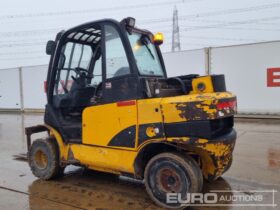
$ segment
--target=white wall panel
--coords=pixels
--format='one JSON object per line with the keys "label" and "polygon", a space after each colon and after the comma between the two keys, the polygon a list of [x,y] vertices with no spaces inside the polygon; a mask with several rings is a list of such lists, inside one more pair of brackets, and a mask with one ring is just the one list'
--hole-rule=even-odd
{"label": "white wall panel", "polygon": [[267,87],[267,68],[276,67],[280,67],[280,42],[269,42],[271,43],[266,43],[247,45],[233,46],[229,47],[213,48],[210,54],[211,59],[210,64],[211,73],[220,74],[225,74],[226,77],[227,89],[235,93],[238,99],[238,109],[240,113],[274,114],[280,114],[280,87]]}
{"label": "white wall panel", "polygon": [[1,69],[0,72],[0,109],[19,109],[21,108],[20,99],[20,90],[19,73],[18,69]]}
{"label": "white wall panel", "polygon": [[46,102],[46,95],[44,91],[44,81],[46,81],[47,75],[47,66],[36,66],[32,67],[23,67],[22,69],[23,85],[23,94],[24,108],[27,109],[41,109],[45,108]]}
{"label": "white wall panel", "polygon": [[[280,87],[267,87],[267,68],[280,68],[280,42],[270,42],[257,44],[212,48],[210,54],[210,65],[211,73],[218,74],[225,74],[226,78],[227,88],[238,96],[238,108],[240,113],[273,114],[280,115]],[[23,104],[25,109],[43,109],[46,103],[46,95],[44,91],[44,82],[47,76],[47,66],[42,66],[26,67],[22,68]],[[204,75],[207,62],[204,49],[169,53],[163,53],[168,76],[174,76],[190,74],[197,74]],[[0,71],[0,109],[21,109],[19,71],[16,69],[5,69]]]}
{"label": "white wall panel", "polygon": [[173,76],[177,76],[191,74],[196,74],[205,75],[205,68],[206,64],[205,59],[205,53],[204,49],[198,49],[200,50],[195,50],[176,52],[164,53],[163,56],[168,76],[170,77]]}

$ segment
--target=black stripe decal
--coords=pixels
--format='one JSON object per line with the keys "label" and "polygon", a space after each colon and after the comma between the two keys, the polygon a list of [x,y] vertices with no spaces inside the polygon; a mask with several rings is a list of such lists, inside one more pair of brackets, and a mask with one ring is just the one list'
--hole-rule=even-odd
{"label": "black stripe decal", "polygon": [[109,146],[113,146],[124,147],[133,148],[135,147],[136,131],[136,125],[133,125],[121,131],[112,138],[108,145]]}

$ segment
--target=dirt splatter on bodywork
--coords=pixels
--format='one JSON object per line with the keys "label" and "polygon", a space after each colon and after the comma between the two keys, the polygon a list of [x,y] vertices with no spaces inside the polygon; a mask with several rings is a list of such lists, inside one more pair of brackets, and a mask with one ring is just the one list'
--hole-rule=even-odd
{"label": "dirt splatter on bodywork", "polygon": [[213,119],[217,119],[222,117],[229,116],[235,114],[236,111],[234,109],[236,99],[237,98],[233,97],[228,99],[213,100],[209,100],[194,102],[180,103],[176,103],[176,108],[180,111],[179,115],[182,119],[191,120],[198,120]]}
{"label": "dirt splatter on bodywork", "polygon": [[236,132],[233,128],[230,133],[215,139],[207,140],[209,139],[196,138],[192,137],[188,138],[167,138],[168,142],[169,142],[177,147],[182,149],[193,155],[198,156],[199,162],[200,162],[204,177],[209,180],[215,180],[225,172],[230,167],[232,160],[232,154],[235,144],[236,136]]}
{"label": "dirt splatter on bodywork", "polygon": [[228,92],[221,93],[210,93],[200,94],[181,96],[163,99],[161,104],[163,113],[164,121],[168,123],[173,122],[178,122],[196,120],[206,120],[217,119],[227,117],[236,114],[236,96]]}
{"label": "dirt splatter on bodywork", "polygon": [[[203,172],[205,178],[211,180],[215,179],[220,176],[230,167],[232,160],[232,153],[234,148],[236,137],[236,131],[231,127],[234,125],[225,121],[231,118],[236,112],[236,96],[229,92],[222,92],[218,93],[214,93],[196,94],[171,98],[162,100],[162,110],[167,140],[168,143],[175,145],[179,148],[191,153],[195,156],[198,156]],[[201,123],[205,123],[208,125],[203,127]],[[199,130],[199,132],[193,132],[192,129]],[[189,129],[184,132],[180,131],[183,129]],[[172,132],[172,129],[176,130],[176,132]],[[207,131],[209,131],[209,135],[206,135]],[[221,119],[221,121],[217,121],[217,119]]]}

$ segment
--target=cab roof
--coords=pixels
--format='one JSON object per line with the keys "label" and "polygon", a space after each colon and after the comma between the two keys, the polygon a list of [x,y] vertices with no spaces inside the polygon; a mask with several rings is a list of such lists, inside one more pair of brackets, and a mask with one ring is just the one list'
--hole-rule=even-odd
{"label": "cab roof", "polygon": [[[123,26],[135,31],[149,35],[153,35],[150,31],[136,28],[135,25],[135,19],[130,17],[126,17],[122,21],[118,21],[113,19],[103,19],[84,23],[69,29],[68,30],[59,32],[57,36],[60,38],[64,38],[68,41],[77,42],[85,44],[97,44],[101,39],[101,26],[107,24],[111,24],[116,26],[120,28],[121,27]],[[134,20],[133,25],[129,25],[130,20]]]}

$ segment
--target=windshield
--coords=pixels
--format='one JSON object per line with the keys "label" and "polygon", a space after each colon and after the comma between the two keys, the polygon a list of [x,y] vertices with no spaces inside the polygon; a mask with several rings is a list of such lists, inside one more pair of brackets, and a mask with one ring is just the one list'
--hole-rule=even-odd
{"label": "windshield", "polygon": [[164,74],[157,52],[155,46],[151,43],[149,38],[147,36],[137,33],[132,33],[130,34],[128,33],[129,40],[131,45],[136,62],[140,74],[143,75],[164,76]]}

